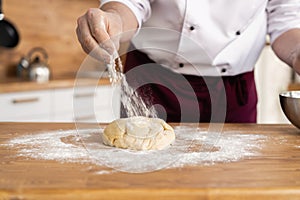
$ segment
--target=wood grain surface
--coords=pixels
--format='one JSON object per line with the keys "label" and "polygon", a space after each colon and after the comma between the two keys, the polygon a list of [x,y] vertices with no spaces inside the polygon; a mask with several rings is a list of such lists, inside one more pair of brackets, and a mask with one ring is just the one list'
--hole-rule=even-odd
{"label": "wood grain surface", "polygon": [[[4,145],[0,146],[0,199],[22,200],[31,199],[147,199],[242,199],[300,199],[300,130],[290,125],[229,124],[225,124],[222,133],[226,135],[226,131],[234,131],[243,134],[260,134],[268,137],[266,143],[258,156],[251,157],[234,162],[217,164],[206,166],[202,165],[191,167],[168,169],[153,172],[136,174],[120,172],[109,174],[98,174],[97,171],[109,168],[90,164],[62,163],[54,161],[36,160],[31,158],[17,157],[17,151]],[[0,144],[6,143],[10,139],[23,135],[34,134],[43,131],[75,129],[75,124],[53,123],[0,123]],[[188,124],[205,130],[209,124]],[[88,124],[89,128],[94,125]],[[170,124],[176,127],[177,124]]]}
{"label": "wood grain surface", "polygon": [[[50,0],[29,0],[25,1],[15,0],[2,0],[3,9],[6,19],[15,25],[20,35],[20,41],[17,47],[10,49],[0,47],[0,81],[9,77],[16,77],[16,67],[22,57],[28,54],[29,51],[34,47],[42,47],[48,52],[48,63],[52,74],[51,79],[58,79],[62,77],[73,78],[75,77],[78,70],[82,65],[87,56],[87,55],[82,49],[76,35],[77,18],[85,13],[90,8],[97,8],[100,4],[100,0],[60,0],[56,1]],[[99,63],[96,62],[88,64],[95,69],[99,68]],[[127,48],[127,44],[121,44],[120,52]],[[125,59],[125,54],[122,57],[123,63]]]}
{"label": "wood grain surface", "polygon": [[79,16],[85,13],[88,8],[99,6],[99,0],[61,0],[57,1],[47,0],[29,0],[25,1],[15,0],[2,0],[3,4],[3,11],[7,20],[10,20],[16,27],[20,35],[20,42],[16,48],[10,49],[0,48],[0,78],[4,78],[7,76],[15,76],[16,72],[16,66],[22,56],[26,55],[32,48],[37,46],[45,48],[49,56],[48,63],[54,78],[58,76],[73,76],[83,61],[86,57],[86,55],[81,48],[76,36],[75,30],[76,28],[76,21]]}
{"label": "wood grain surface", "polygon": [[289,83],[288,90],[291,91],[296,90],[300,90],[300,83],[291,83],[290,85]]}

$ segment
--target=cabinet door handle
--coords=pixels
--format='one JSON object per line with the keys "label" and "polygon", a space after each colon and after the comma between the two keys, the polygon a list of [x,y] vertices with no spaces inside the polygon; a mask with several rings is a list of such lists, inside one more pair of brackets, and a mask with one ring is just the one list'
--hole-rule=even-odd
{"label": "cabinet door handle", "polygon": [[95,116],[93,115],[85,115],[87,116],[75,117],[74,120],[77,121],[86,120],[95,119]]}
{"label": "cabinet door handle", "polygon": [[27,98],[13,99],[12,102],[14,104],[26,103],[30,103],[39,101],[39,98],[38,97],[35,97],[31,98]]}
{"label": "cabinet door handle", "polygon": [[75,93],[74,98],[80,98],[89,97],[93,97],[94,95],[94,93],[83,93],[81,94],[76,94]]}

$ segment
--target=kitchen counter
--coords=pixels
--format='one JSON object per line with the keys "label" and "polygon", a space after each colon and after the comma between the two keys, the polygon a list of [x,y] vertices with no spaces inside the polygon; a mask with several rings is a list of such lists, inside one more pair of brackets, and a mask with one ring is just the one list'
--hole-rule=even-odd
{"label": "kitchen counter", "polygon": [[[84,78],[78,79],[67,77],[62,77],[54,79],[53,79],[48,82],[44,83],[40,83],[28,81],[21,80],[17,78],[9,78],[0,81],[0,93],[20,92],[27,91],[42,90],[60,88],[67,88],[74,87],[74,85],[80,83],[80,85],[92,85],[97,84],[102,85],[106,85],[110,84],[109,79],[107,78],[96,79],[94,78]],[[78,81],[77,83],[75,82]]]}
{"label": "kitchen counter", "polygon": [[288,89],[289,91],[296,90],[300,90],[300,83],[292,83],[290,84],[289,85]]}
{"label": "kitchen counter", "polygon": [[[61,123],[0,123],[0,199],[12,199],[16,200],[31,199],[131,199],[184,199],[265,199],[300,199],[300,131],[291,125],[269,125],[247,124],[225,124],[221,134],[228,134],[228,132],[237,132],[241,134],[257,134],[267,137],[258,155],[233,162],[226,162],[209,165],[186,166],[144,173],[129,173],[116,171],[112,173],[97,173],[102,170],[110,170],[106,167],[88,163],[60,162],[53,160],[36,159],[18,156],[18,149],[5,144],[11,139],[22,136],[34,135],[41,132],[76,129],[75,124]],[[200,130],[208,129],[208,124],[200,124]],[[189,127],[196,128],[199,124],[188,124]],[[170,124],[175,128],[178,124]],[[87,125],[88,129],[93,125]],[[105,123],[99,126],[104,127]]]}

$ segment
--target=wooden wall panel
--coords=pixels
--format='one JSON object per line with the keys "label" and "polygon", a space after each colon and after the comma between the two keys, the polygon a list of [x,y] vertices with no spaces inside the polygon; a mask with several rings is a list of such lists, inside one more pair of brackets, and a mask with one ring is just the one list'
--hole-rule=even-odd
{"label": "wooden wall panel", "polygon": [[0,79],[4,79],[7,77],[13,77],[16,73],[16,66],[22,55],[27,54],[30,49],[36,46],[40,46],[46,49],[49,55],[49,64],[52,70],[54,78],[57,78],[74,75],[76,71],[86,56],[77,40],[75,31],[77,18],[85,12],[90,7],[99,7],[99,0],[25,0],[2,0],[3,4],[3,11],[7,19],[14,23],[19,31],[21,39],[20,42],[16,48],[10,49],[0,48]]}

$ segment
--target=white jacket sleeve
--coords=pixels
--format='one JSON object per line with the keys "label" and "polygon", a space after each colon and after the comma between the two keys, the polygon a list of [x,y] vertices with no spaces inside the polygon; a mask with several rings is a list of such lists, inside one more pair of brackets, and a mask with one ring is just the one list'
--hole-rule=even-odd
{"label": "white jacket sleeve", "polygon": [[109,2],[117,2],[125,4],[134,14],[138,22],[139,28],[140,28],[143,22],[144,22],[150,17],[151,13],[151,5],[150,7],[151,0],[100,0],[100,7]]}
{"label": "white jacket sleeve", "polygon": [[268,27],[268,33],[270,34],[271,44],[275,41],[275,39],[283,33],[290,29],[295,28],[300,28],[300,0],[269,0],[268,3],[267,7]]}

